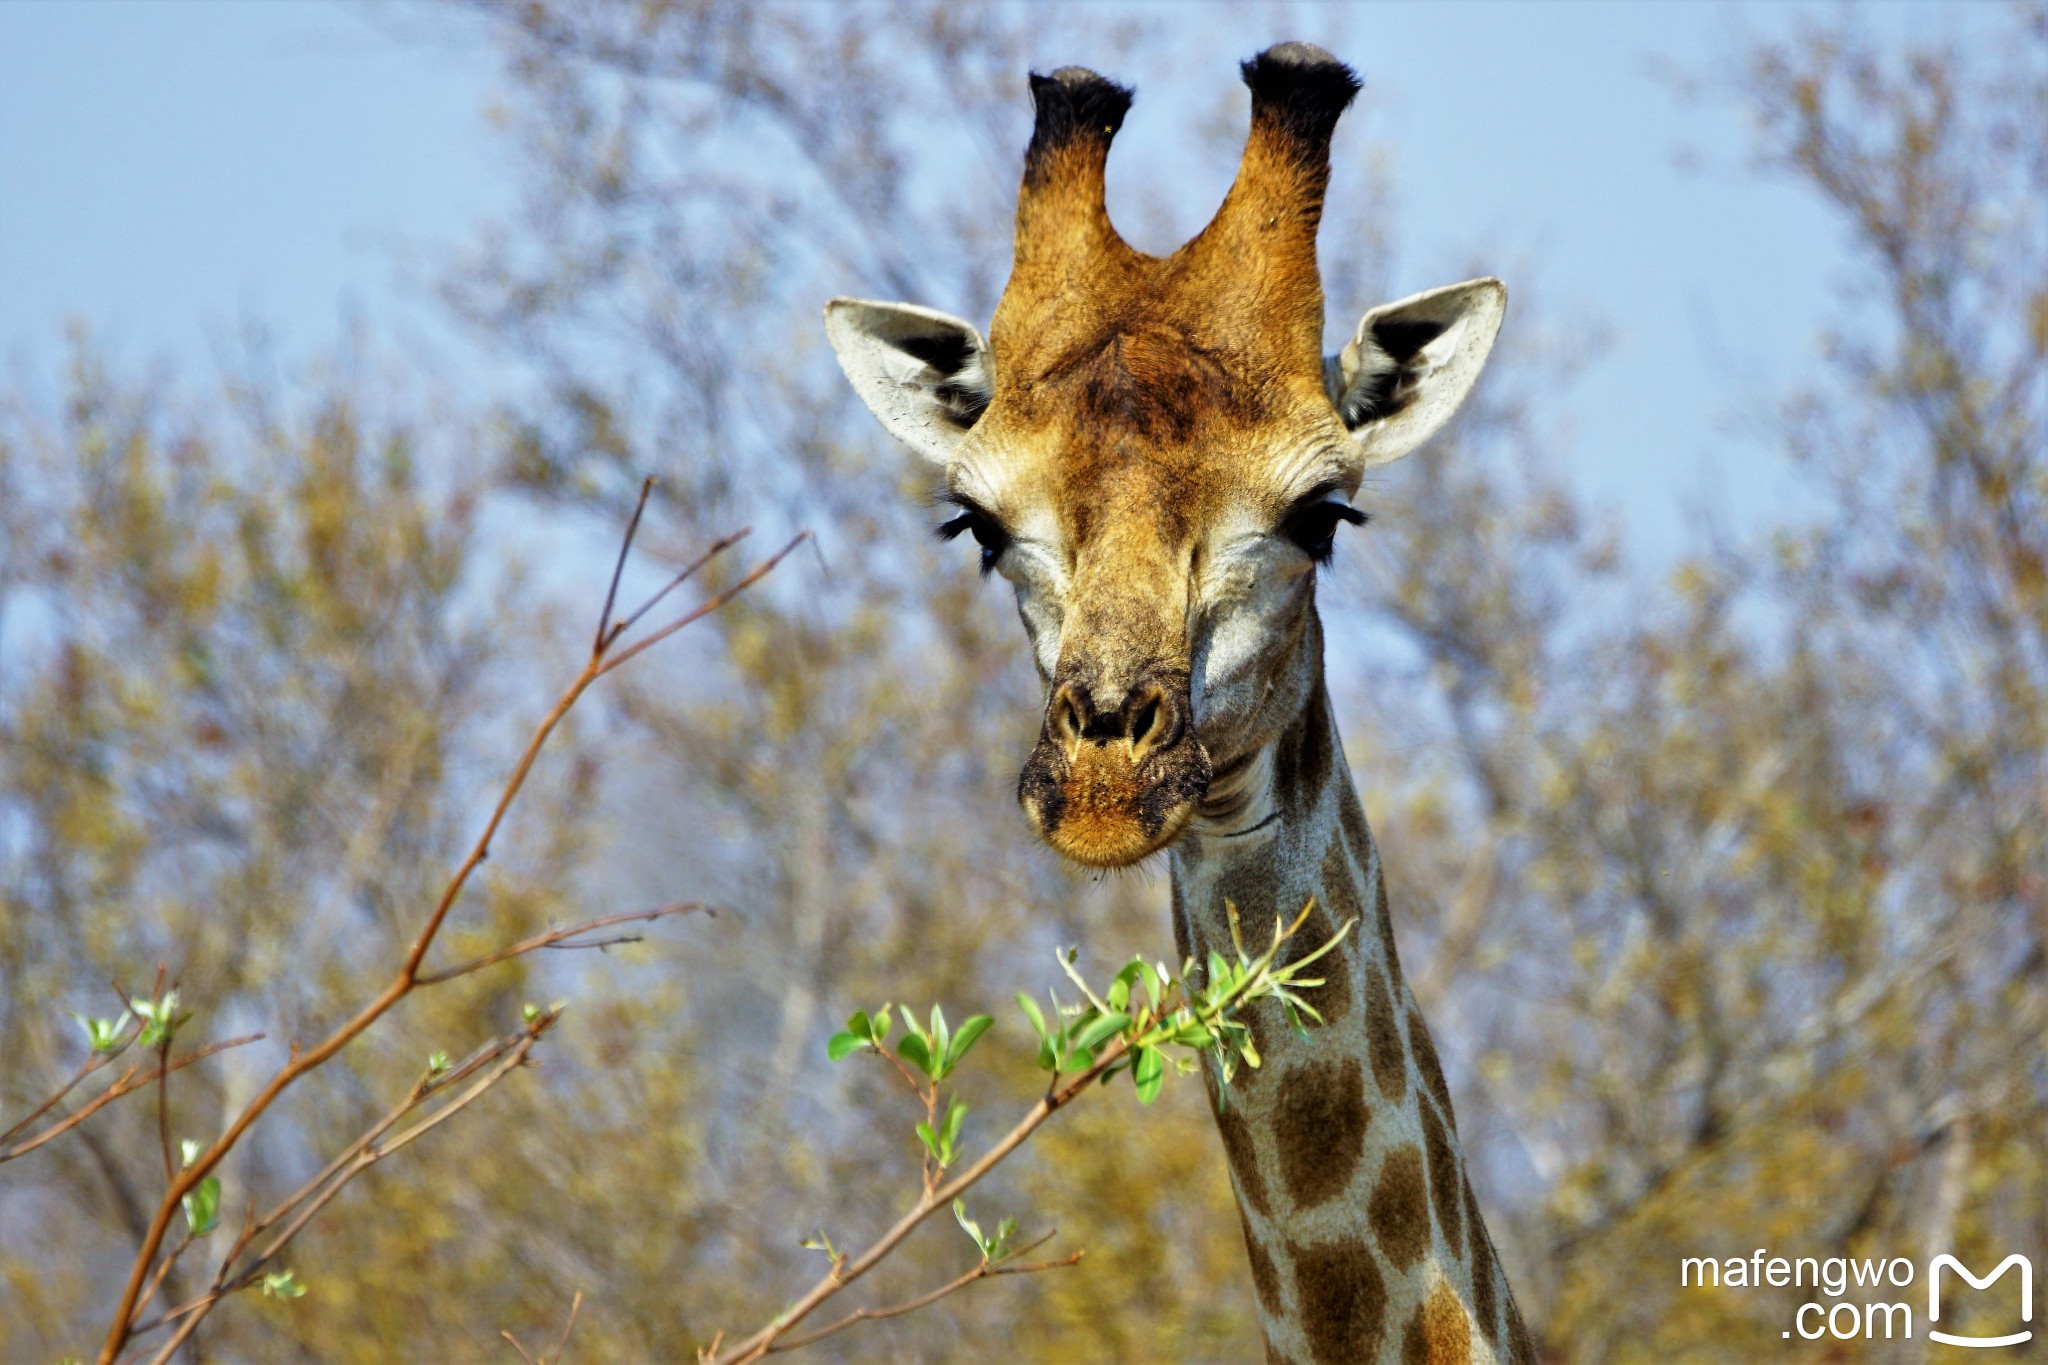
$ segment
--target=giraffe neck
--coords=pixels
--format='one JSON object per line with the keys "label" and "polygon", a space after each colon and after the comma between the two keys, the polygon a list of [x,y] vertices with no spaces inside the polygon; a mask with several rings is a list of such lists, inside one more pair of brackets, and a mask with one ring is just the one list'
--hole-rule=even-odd
{"label": "giraffe neck", "polygon": [[[1347,919],[1358,921],[1342,945],[1310,971],[1327,982],[1302,994],[1325,1019],[1302,1037],[1286,1026],[1276,1001],[1260,1002],[1247,1012],[1262,1066],[1239,1069],[1217,1117],[1242,1221],[1269,1359],[1297,1362],[1524,1360],[1534,1358],[1465,1173],[1448,1093],[1432,1042],[1399,969],[1381,865],[1345,760],[1321,674],[1318,662],[1302,713],[1255,760],[1243,789],[1255,793],[1230,820],[1208,822],[1176,844],[1171,861],[1176,933],[1184,956],[1231,951],[1226,902],[1236,905],[1248,944],[1265,937],[1276,914],[1292,919],[1312,897],[1317,908],[1282,952],[1300,955],[1324,944]],[[1213,1103],[1219,1081],[1207,1075]]]}

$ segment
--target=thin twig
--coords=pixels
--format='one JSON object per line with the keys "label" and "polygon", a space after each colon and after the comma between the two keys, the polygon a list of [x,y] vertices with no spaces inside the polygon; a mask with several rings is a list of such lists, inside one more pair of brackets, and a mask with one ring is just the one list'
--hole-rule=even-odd
{"label": "thin twig", "polygon": [[43,1101],[36,1109],[0,1134],[0,1151],[5,1151],[8,1143],[61,1103],[77,1085],[124,1053],[140,1032],[139,1026],[136,1032],[119,1039],[108,1051],[89,1054],[87,1059],[59,1089]]}
{"label": "thin twig", "polygon": [[[971,1188],[1033,1135],[1052,1116],[1131,1056],[1134,1042],[1155,1047],[1161,1035],[1142,1032],[1115,1035],[1087,1067],[1062,1084],[1057,1071],[1046,1092],[1002,1138],[953,1179],[933,1188],[928,1180],[922,1197],[857,1258],[835,1257],[831,1270],[785,1311],[723,1355],[717,1349],[723,1333],[699,1355],[702,1365],[744,1365],[771,1353],[799,1322],[887,1257],[919,1225]],[[1232,911],[1232,937],[1246,971],[1224,995],[1193,1006],[1195,1020],[1213,1029],[1256,991],[1271,990],[1285,995],[1280,986],[1322,984],[1293,975],[1333,950],[1357,922],[1347,919],[1328,942],[1292,962],[1280,976],[1268,975],[1282,944],[1303,926],[1315,903],[1312,897],[1290,924],[1276,920],[1272,945],[1256,959],[1246,959]],[[1175,1014],[1162,1006],[1149,1013],[1155,1029]]]}
{"label": "thin twig", "polygon": [[775,1354],[800,1349],[865,1321],[876,1321],[906,1314],[926,1307],[978,1281],[1006,1275],[1027,1274],[1074,1266],[1083,1258],[1085,1251],[1078,1250],[1065,1257],[1034,1263],[1008,1264],[1051,1238],[1054,1234],[1049,1232],[998,1262],[984,1256],[979,1263],[958,1277],[914,1299],[882,1308],[864,1308],[855,1310],[830,1325],[799,1337],[782,1339],[767,1347],[765,1354]]}
{"label": "thin twig", "polygon": [[607,647],[632,627],[674,590],[692,577],[712,559],[751,536],[751,528],[742,528],[715,541],[696,558],[670,578],[664,586],[653,594],[627,617],[616,625],[606,640]]}
{"label": "thin twig", "polygon": [[[539,1014],[522,1033],[499,1040],[504,1053],[462,1093],[388,1141],[358,1139],[340,1164],[330,1163],[331,1178],[299,1206],[295,1214],[240,1271],[229,1271],[235,1254],[256,1238],[246,1231],[208,1292],[132,1330],[138,1336],[174,1320],[180,1324],[170,1339],[151,1357],[152,1365],[165,1365],[220,1300],[256,1283],[266,1267],[353,1179],[384,1158],[411,1144],[474,1102],[523,1063],[544,1032],[561,1016],[552,1011]],[[385,1132],[430,1093],[439,1093],[445,1086],[429,1091],[419,1082],[394,1113],[382,1120],[374,1132]],[[255,1228],[257,1235],[300,1198],[296,1196]]]}
{"label": "thin twig", "polygon": [[1043,1095],[1009,1132],[958,1176],[923,1195],[916,1204],[867,1249],[818,1281],[783,1314],[725,1354],[714,1358],[714,1365],[743,1365],[769,1354],[776,1341],[825,1301],[861,1277],[892,1252],[916,1228],[987,1175],[1048,1120],[1127,1054],[1128,1040],[1118,1036],[1091,1065],[1066,1084]]}
{"label": "thin twig", "polygon": [[592,651],[595,656],[606,648],[608,630],[624,568],[630,553],[645,508],[655,483],[654,475],[648,475],[644,479],[634,510],[622,539],[594,638]]}
{"label": "thin twig", "polygon": [[[114,1365],[126,1340],[134,1333],[138,1302],[181,1199],[212,1171],[288,1088],[343,1049],[419,986],[423,961],[474,872],[488,858],[491,845],[510,808],[520,794],[542,749],[579,698],[599,677],[725,603],[765,575],[804,535],[728,589],[615,658],[609,651],[626,624],[639,619],[660,594],[606,634],[528,740],[477,840],[449,879],[388,985],[312,1048],[297,1049],[211,1145],[173,1177],[143,1237],[98,1356],[99,1365]],[[364,1149],[371,1161],[396,1149],[469,1101],[467,1097],[380,1148]],[[340,1188],[338,1183],[316,1197],[285,1231],[285,1241]],[[189,1333],[197,1318],[186,1318],[172,1344],[156,1357],[163,1360]],[[518,1046],[517,1057],[522,1060],[539,1034],[533,1033]],[[264,1254],[265,1259],[283,1242],[276,1240]],[[211,1305],[218,1295],[194,1302]]]}
{"label": "thin twig", "polygon": [[[80,1109],[28,1141],[17,1146],[0,1148],[0,1162],[15,1159],[39,1147],[84,1121],[108,1103],[154,1082],[159,1074],[154,1070],[137,1078],[138,1067],[131,1066],[119,1079]],[[168,1071],[177,1071],[217,1052],[262,1040],[266,1035],[260,1033],[238,1037],[209,1045],[168,1065]]]}
{"label": "thin twig", "polygon": [[450,968],[417,975],[416,984],[421,986],[439,983],[541,949],[601,949],[643,941],[641,935],[620,935],[599,940],[569,942],[579,936],[618,924],[653,921],[695,911],[716,914],[701,903],[677,903],[651,910],[624,913],[601,917],[570,927],[546,931]]}
{"label": "thin twig", "polygon": [[808,530],[800,533],[774,554],[762,562],[728,589],[708,599],[691,611],[605,663],[598,671],[600,676],[621,666],[642,652],[726,604],[773,569],[799,544],[812,537]]}
{"label": "thin twig", "polygon": [[583,1299],[583,1292],[579,1290],[574,1293],[571,1307],[562,1332],[553,1350],[546,1358],[545,1365],[559,1365],[574,1329]]}

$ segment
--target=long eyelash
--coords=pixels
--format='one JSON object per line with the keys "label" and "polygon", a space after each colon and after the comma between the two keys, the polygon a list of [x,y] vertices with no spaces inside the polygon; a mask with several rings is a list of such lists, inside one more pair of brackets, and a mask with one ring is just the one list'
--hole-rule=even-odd
{"label": "long eyelash", "polygon": [[1347,504],[1330,500],[1303,500],[1289,515],[1284,525],[1292,528],[1301,518],[1312,515],[1327,516],[1332,519],[1326,533],[1315,540],[1306,543],[1290,530],[1290,535],[1296,540],[1296,544],[1318,565],[1327,565],[1332,561],[1334,553],[1334,535],[1337,524],[1365,525],[1369,520],[1368,514]]}
{"label": "long eyelash", "polygon": [[973,533],[980,548],[979,570],[982,577],[990,576],[1009,539],[1008,534],[998,521],[978,506],[949,491],[938,494],[935,500],[960,509],[960,514],[934,527],[934,533],[942,542],[950,542],[964,533]]}

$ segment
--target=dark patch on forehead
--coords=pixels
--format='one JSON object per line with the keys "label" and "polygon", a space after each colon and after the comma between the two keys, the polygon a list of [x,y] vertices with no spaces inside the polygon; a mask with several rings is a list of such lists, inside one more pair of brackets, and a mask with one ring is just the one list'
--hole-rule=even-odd
{"label": "dark patch on forehead", "polygon": [[1383,1331],[1387,1297],[1384,1279],[1368,1246],[1356,1237],[1305,1246],[1289,1243],[1301,1326],[1316,1365],[1353,1365],[1374,1359]]}
{"label": "dark patch on forehead", "polygon": [[1172,329],[1139,326],[1093,339],[1055,364],[1044,379],[1073,399],[1075,436],[1088,452],[1100,453],[1115,448],[1124,456],[1119,465],[1134,457],[1167,458],[1219,423],[1248,424],[1261,420],[1268,410],[1256,387],[1214,351],[1203,348]]}
{"label": "dark patch on forehead", "polygon": [[1305,1065],[1284,1075],[1274,1110],[1273,1129],[1282,1178],[1297,1210],[1313,1208],[1344,1192],[1359,1164],[1370,1113],[1365,1102],[1362,1067],[1355,1057],[1341,1061]]}

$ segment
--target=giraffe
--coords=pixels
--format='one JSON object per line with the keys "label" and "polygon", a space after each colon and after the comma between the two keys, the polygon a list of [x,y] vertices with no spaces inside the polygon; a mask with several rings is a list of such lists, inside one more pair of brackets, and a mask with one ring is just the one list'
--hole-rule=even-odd
{"label": "giraffe", "polygon": [[1170,257],[1141,255],[1118,237],[1103,202],[1105,161],[1132,92],[1078,66],[1030,77],[1035,116],[1017,207],[1013,269],[986,339],[970,323],[918,305],[835,298],[826,309],[827,334],[851,384],[888,431],[941,468],[952,515],[939,532],[977,541],[983,570],[1011,583],[1047,696],[1040,735],[1019,776],[1018,801],[1040,839],[1086,867],[1122,867],[1163,852],[1169,861],[1175,934],[1184,958],[1229,949],[1228,906],[1256,925],[1314,902],[1310,921],[1287,949],[1300,954],[1358,920],[1309,998],[1326,1022],[1300,1036],[1264,1001],[1248,1017],[1263,1064],[1230,1082],[1204,1072],[1237,1202],[1268,1360],[1294,1362],[1534,1360],[1533,1350],[1468,1180],[1441,1065],[1399,966],[1380,861],[1339,738],[1325,681],[1315,583],[1341,525],[1367,519],[1352,503],[1365,470],[1407,454],[1442,426],[1473,386],[1504,316],[1505,290],[1497,279],[1470,280],[1371,309],[1336,357],[1323,356],[1323,300],[1315,249],[1334,126],[1360,86],[1352,71],[1317,46],[1287,42],[1242,64],[1253,113],[1236,179],[1211,223]]}

